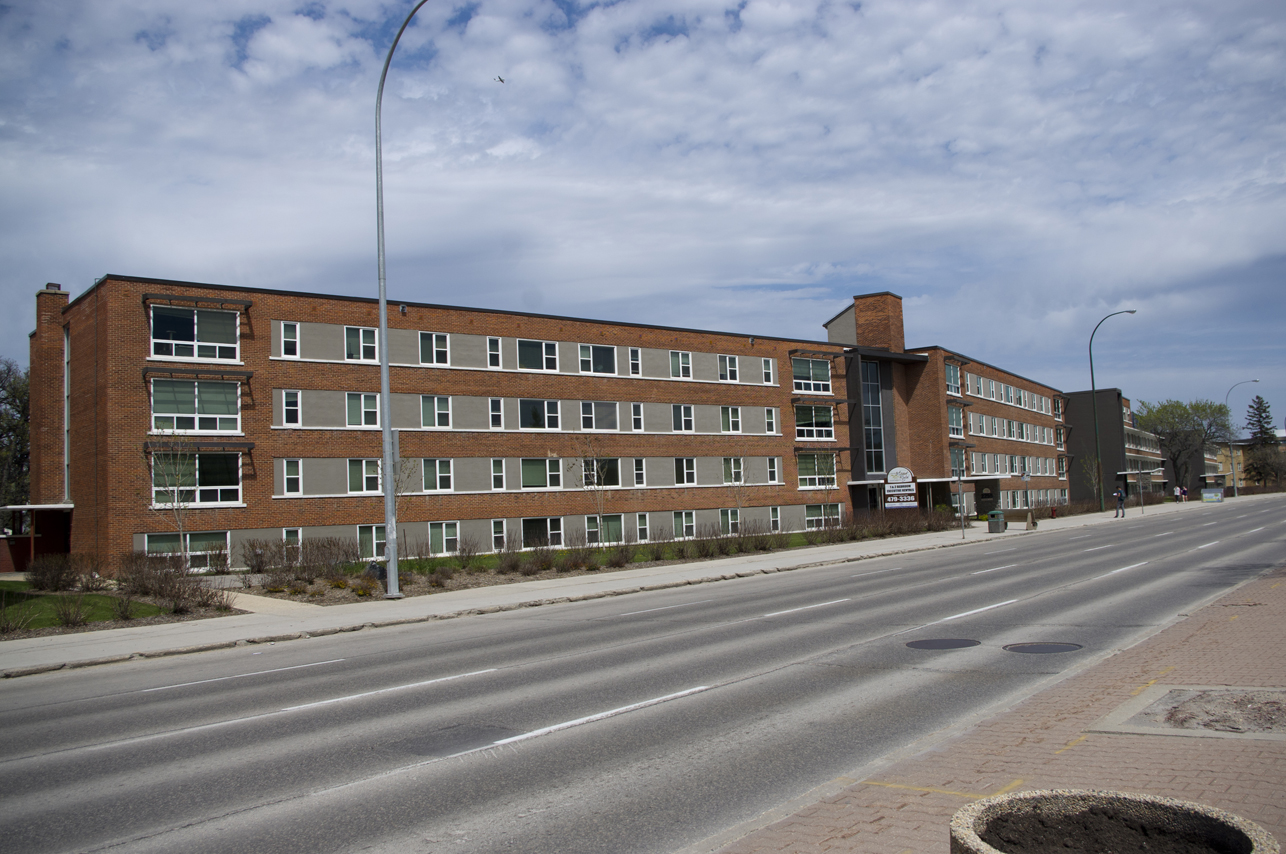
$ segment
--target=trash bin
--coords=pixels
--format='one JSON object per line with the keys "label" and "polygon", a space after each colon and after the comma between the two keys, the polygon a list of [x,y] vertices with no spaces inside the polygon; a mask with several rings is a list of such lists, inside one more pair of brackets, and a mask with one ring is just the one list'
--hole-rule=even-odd
{"label": "trash bin", "polygon": [[988,533],[1001,533],[1005,531],[1007,527],[1004,512],[1000,510],[993,510],[988,513]]}

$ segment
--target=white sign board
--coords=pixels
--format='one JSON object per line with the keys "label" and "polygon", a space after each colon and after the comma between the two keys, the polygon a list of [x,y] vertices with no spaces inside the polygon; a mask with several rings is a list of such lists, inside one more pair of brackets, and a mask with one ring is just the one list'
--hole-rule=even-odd
{"label": "white sign board", "polygon": [[885,509],[915,509],[918,505],[918,499],[917,488],[913,472],[905,467],[896,467],[888,472],[884,486]]}

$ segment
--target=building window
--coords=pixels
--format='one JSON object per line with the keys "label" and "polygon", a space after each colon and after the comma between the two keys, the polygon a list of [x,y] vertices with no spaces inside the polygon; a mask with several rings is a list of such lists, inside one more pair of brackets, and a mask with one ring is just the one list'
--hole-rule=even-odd
{"label": "building window", "polygon": [[635,486],[645,486],[645,458],[634,458],[634,482]]}
{"label": "building window", "polygon": [[959,366],[951,364],[945,364],[945,370],[947,393],[955,395],[960,395],[960,370]]}
{"label": "building window", "polygon": [[[226,569],[228,554],[228,531],[216,531],[214,532],[194,532],[186,534],[188,567],[196,570],[216,567]],[[146,549],[149,555],[180,555],[180,534],[146,534]]]}
{"label": "building window", "polygon": [[301,423],[300,404],[300,392],[296,390],[283,390],[283,424],[287,426],[299,426]]}
{"label": "building window", "polygon": [[836,486],[835,454],[801,454],[798,458],[798,472],[799,488],[829,488]]}
{"label": "building window", "polygon": [[458,535],[458,522],[430,522],[429,527],[429,550],[431,555],[452,554],[458,551],[459,542]]}
{"label": "building window", "polygon": [[598,516],[586,516],[586,542],[592,545],[618,543],[623,542],[623,517],[619,514]]}
{"label": "building window", "polygon": [[284,462],[284,494],[289,495],[297,495],[302,494],[301,459],[287,459],[282,462]]}
{"label": "building window", "polygon": [[502,491],[505,489],[505,481],[504,462],[503,458],[496,458],[491,460],[491,485],[493,490]]}
{"label": "building window", "polygon": [[641,348],[629,348],[629,369],[630,375],[635,376],[641,375]]}
{"label": "building window", "polygon": [[1053,415],[1056,420],[1062,420],[1063,415],[1062,410],[1062,400],[1058,398],[1054,398],[1052,402]]}
{"label": "building window", "polygon": [[1003,387],[1004,397],[1004,402],[1007,403],[1012,404],[1014,400],[1014,388],[1006,383]]}
{"label": "building window", "polygon": [[614,346],[592,345],[583,345],[579,346],[579,368],[581,373],[609,374],[616,375],[616,351]]}
{"label": "building window", "polygon": [[348,459],[348,490],[350,494],[373,494],[381,492],[380,459]]}
{"label": "building window", "polygon": [[960,448],[951,448],[950,453],[951,477],[962,477],[967,476],[967,472],[965,468],[965,450]]}
{"label": "building window", "polygon": [[773,360],[769,358],[762,358],[762,376],[764,384],[772,384],[773,380]]}
{"label": "building window", "polygon": [[735,535],[739,534],[739,508],[720,509],[720,518],[721,532],[726,536]]}
{"label": "building window", "polygon": [[595,402],[585,401],[581,403],[582,421],[582,430],[618,430],[617,406],[616,402]]}
{"label": "building window", "polygon": [[562,520],[559,516],[550,518],[531,518],[522,520],[522,544],[524,548],[547,547],[557,547],[562,545]]}
{"label": "building window", "polygon": [[237,361],[239,349],[239,315],[235,312],[204,309],[191,309],[156,305],[151,308],[152,355],[162,357],[207,360]]}
{"label": "building window", "polygon": [[227,504],[240,502],[240,454],[214,453],[157,452],[152,455],[153,502],[157,506]]}
{"label": "building window", "polygon": [[641,403],[633,403],[631,406],[632,428],[635,431],[642,432],[644,428],[643,407]]}
{"label": "building window", "polygon": [[776,532],[781,530],[780,513],[780,508],[775,506],[769,508],[770,516],[770,530]]}
{"label": "building window", "polygon": [[347,426],[369,426],[379,427],[378,394],[357,393],[349,392],[347,396]]}
{"label": "building window", "polygon": [[1061,456],[1057,458],[1056,467],[1056,472],[1059,479],[1066,479],[1066,457]]}
{"label": "building window", "polygon": [[841,518],[840,504],[836,503],[829,504],[814,504],[806,505],[805,520],[807,529],[811,530],[837,526]]}
{"label": "building window", "polygon": [[421,395],[422,409],[422,427],[429,428],[451,428],[451,398],[446,396]]}
{"label": "building window", "polygon": [[765,409],[765,434],[772,435],[776,433],[776,408],[769,407]]}
{"label": "building window", "polygon": [[720,381],[731,382],[738,382],[738,357],[732,356],[718,355],[719,373],[719,377]]}
{"label": "building window", "polygon": [[645,512],[636,514],[636,526],[637,538],[639,542],[646,542],[649,538],[649,514]]}
{"label": "building window", "polygon": [[385,557],[385,525],[357,525],[359,555],[362,560],[380,559]]}
{"label": "building window", "polygon": [[500,338],[492,337],[487,338],[488,360],[488,368],[501,368],[501,343]]}
{"label": "building window", "polygon": [[743,462],[741,457],[725,457],[723,460],[723,483],[728,484],[739,484],[743,482]]}
{"label": "building window", "polygon": [[673,531],[675,539],[692,539],[695,535],[695,511],[674,511],[673,516]]}
{"label": "building window", "polygon": [[670,351],[671,378],[691,378],[691,353],[680,351]]}
{"label": "building window", "polygon": [[830,374],[830,362],[826,360],[819,360],[800,358],[792,358],[792,367],[795,391],[810,393],[830,393],[831,389]]}
{"label": "building window", "polygon": [[947,406],[949,435],[953,437],[963,437],[964,433],[963,424],[963,411],[960,407],[952,406]]}
{"label": "building window", "polygon": [[983,381],[980,375],[972,375],[972,381],[973,387],[972,392],[974,396],[982,397],[983,392]]}
{"label": "building window", "polygon": [[547,371],[558,371],[557,348],[556,342],[528,340],[519,339],[517,343],[518,349],[518,366],[520,370]]}
{"label": "building window", "polygon": [[299,332],[298,323],[292,322],[283,322],[281,325],[281,342],[282,356],[288,358],[299,358]]}
{"label": "building window", "polygon": [[228,382],[168,380],[154,379],[152,383],[152,403],[153,425],[154,430],[181,432],[209,432],[240,433],[239,405],[239,383]]}
{"label": "building window", "polygon": [[493,551],[500,551],[504,549],[507,543],[506,522],[504,519],[492,520],[492,545]]}
{"label": "building window", "polygon": [[301,529],[297,528],[282,528],[284,554],[287,564],[292,566],[298,564],[301,554]]}
{"label": "building window", "polygon": [[879,363],[864,360],[861,364],[861,376],[864,442],[866,469],[868,473],[884,472],[885,468],[885,458],[883,444],[881,382]]}
{"label": "building window", "polygon": [[426,492],[452,492],[452,459],[423,459],[423,487]]}
{"label": "building window", "polygon": [[583,485],[587,487],[617,487],[621,485],[619,460],[615,458],[588,458],[582,460],[582,473]]}
{"label": "building window", "polygon": [[694,425],[693,406],[687,405],[674,404],[672,407],[672,414],[673,430],[677,432],[690,432],[694,431]]}
{"label": "building window", "polygon": [[362,361],[367,362],[378,361],[378,357],[376,341],[376,329],[360,327],[345,327],[345,359],[351,361]]}
{"label": "building window", "polygon": [[489,407],[490,425],[491,429],[503,429],[503,416],[502,399],[492,397],[489,401]]}
{"label": "building window", "polygon": [[727,433],[741,433],[740,408],[735,406],[723,406],[721,409],[721,431]]}
{"label": "building window", "polygon": [[676,485],[696,484],[695,463],[695,458],[675,458],[674,462],[675,470],[675,477]]}
{"label": "building window", "polygon": [[767,460],[767,482],[771,484],[780,483],[779,474],[778,458],[770,456]]}
{"label": "building window", "polygon": [[528,489],[559,488],[561,484],[561,464],[559,459],[533,458],[526,458],[521,460],[521,488]]}
{"label": "building window", "polygon": [[832,409],[828,406],[795,406],[796,426],[796,437],[807,439],[834,439],[832,416]]}
{"label": "building window", "polygon": [[519,406],[519,429],[538,430],[558,430],[560,421],[559,415],[560,407],[558,400],[537,400],[521,399]]}
{"label": "building window", "polygon": [[439,333],[421,332],[419,336],[420,342],[420,364],[428,364],[449,365],[449,354],[448,335]]}

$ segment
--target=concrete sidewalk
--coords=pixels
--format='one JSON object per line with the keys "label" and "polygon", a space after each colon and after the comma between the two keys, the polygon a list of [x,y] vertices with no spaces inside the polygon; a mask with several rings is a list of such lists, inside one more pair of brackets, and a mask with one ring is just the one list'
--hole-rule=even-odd
{"label": "concrete sidewalk", "polygon": [[1162,730],[1125,723],[1131,716],[1174,686],[1226,686],[1286,689],[1286,564],[1244,585],[1152,637],[1042,691],[1006,711],[944,739],[940,732],[925,746],[830,783],[747,824],[686,850],[683,854],[717,851],[721,854],[946,854],[949,850],[949,820],[957,809],[982,797],[1013,791],[1058,788],[1094,788],[1168,796],[1219,807],[1260,824],[1280,842],[1286,842],[1286,734],[1222,734],[1206,730]]}
{"label": "concrete sidewalk", "polygon": [[[5,641],[0,644],[0,671],[7,678],[72,667],[90,666],[143,657],[190,653],[249,643],[272,642],[573,601],[733,579],[762,573],[798,570],[841,562],[1025,536],[1090,525],[1119,523],[1110,512],[1040,521],[1038,531],[1026,532],[1020,523],[1002,534],[989,534],[985,523],[976,523],[962,535],[958,530],[733,557],[509,584],[393,600],[381,599],[328,607],[239,593],[236,606],[252,613],[186,622]],[[1198,513],[1207,508],[1198,503],[1156,505],[1146,509],[1146,515]],[[1138,517],[1140,508],[1130,508],[1130,520]]]}

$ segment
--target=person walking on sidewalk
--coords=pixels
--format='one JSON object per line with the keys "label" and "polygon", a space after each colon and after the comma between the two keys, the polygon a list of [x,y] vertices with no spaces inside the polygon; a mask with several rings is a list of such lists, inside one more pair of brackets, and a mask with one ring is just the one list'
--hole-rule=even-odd
{"label": "person walking on sidewalk", "polygon": [[1188,490],[1186,486],[1182,486],[1181,489],[1181,494],[1182,500],[1185,504],[1188,500]]}
{"label": "person walking on sidewalk", "polygon": [[1114,517],[1124,518],[1125,514],[1125,495],[1123,490],[1119,487],[1113,494],[1113,496],[1116,500],[1116,513]]}

